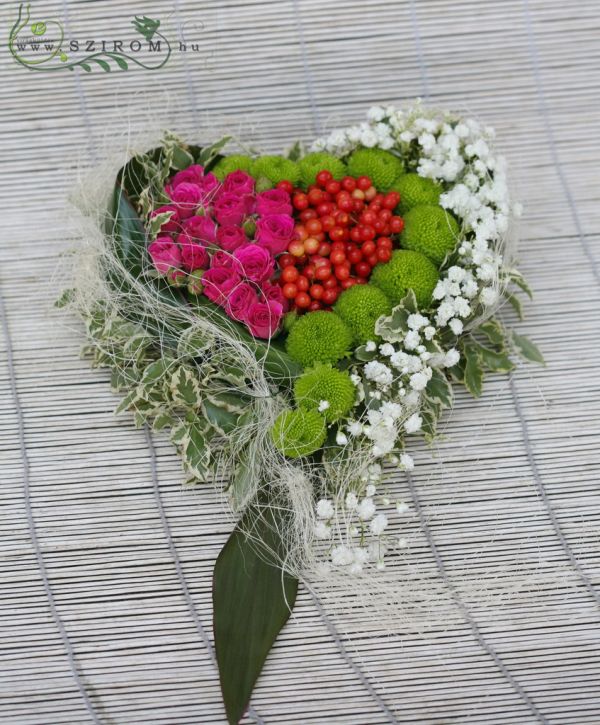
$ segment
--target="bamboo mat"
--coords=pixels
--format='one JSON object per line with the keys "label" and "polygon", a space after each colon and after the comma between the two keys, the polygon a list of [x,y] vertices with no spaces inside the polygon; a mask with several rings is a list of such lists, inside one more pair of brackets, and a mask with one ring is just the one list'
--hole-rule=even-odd
{"label": "bamboo mat", "polygon": [[[418,95],[434,105],[472,112],[496,127],[525,207],[520,257],[536,296],[520,329],[541,344],[548,368],[521,367],[510,379],[490,379],[480,402],[461,395],[434,452],[415,447],[417,467],[410,480],[398,475],[396,484],[412,508],[406,524],[412,566],[454,607],[447,624],[391,636],[361,610],[341,614],[302,591],[293,617],[274,648],[255,691],[247,723],[323,723],[365,725],[380,723],[600,723],[600,564],[599,560],[600,380],[600,196],[598,186],[600,119],[600,11],[595,0],[570,5],[554,0],[455,0],[236,2],[66,2],[33,3],[75,34],[96,38],[128,24],[135,14],[163,18],[165,28],[198,36],[202,50],[195,56],[176,54],[161,72],[35,74],[15,65],[5,49],[0,56],[1,189],[0,336],[0,558],[0,721],[8,725],[225,723],[211,641],[210,568],[229,531],[211,491],[183,492],[179,464],[167,440],[135,430],[127,416],[115,420],[107,376],[78,359],[80,326],[52,310],[59,254],[70,246],[61,215],[77,169],[101,161],[108,141],[164,112],[203,141],[220,124],[267,151],[359,118],[372,102],[404,103]],[[465,585],[470,576],[489,579],[499,596],[509,591],[504,609],[488,608]],[[535,594],[521,598],[511,590],[512,583],[530,577],[539,581]],[[12,25],[18,7],[3,2],[2,33]]]}

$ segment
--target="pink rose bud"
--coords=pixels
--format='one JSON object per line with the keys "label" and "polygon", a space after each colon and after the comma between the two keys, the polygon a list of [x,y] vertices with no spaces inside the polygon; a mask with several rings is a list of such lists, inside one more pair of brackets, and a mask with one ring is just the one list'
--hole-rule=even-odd
{"label": "pink rose bud", "polygon": [[229,295],[225,306],[225,310],[229,316],[238,321],[245,322],[247,318],[248,311],[252,305],[258,302],[258,298],[257,293],[253,285],[247,282],[242,282],[233,289]]}
{"label": "pink rose bud", "polygon": [[202,179],[204,175],[204,168],[200,165],[194,164],[186,169],[176,173],[171,180],[169,186],[171,189],[175,189],[180,183],[190,183],[198,185],[198,184]]}
{"label": "pink rose bud", "polygon": [[172,241],[170,237],[158,237],[155,241],[150,244],[148,248],[148,252],[157,271],[161,274],[165,275],[171,269],[181,269],[182,265],[182,261],[181,252],[179,246]]}
{"label": "pink rose bud", "polygon": [[259,216],[278,215],[284,215],[291,216],[293,211],[290,196],[285,190],[276,188],[259,193],[256,199],[256,212]]}
{"label": "pink rose bud", "polygon": [[289,309],[289,301],[284,297],[281,286],[278,284],[274,284],[266,280],[262,285],[261,290],[263,297],[268,301],[275,301],[282,305],[284,313]]}
{"label": "pink rose bud", "polygon": [[254,194],[254,186],[255,182],[253,177],[241,170],[237,170],[227,175],[224,180],[223,185],[224,192],[228,192],[243,196]]}
{"label": "pink rose bud", "polygon": [[179,213],[180,219],[186,219],[192,216],[202,201],[202,192],[199,185],[187,182],[182,182],[177,187],[170,190],[170,197],[175,204]]}
{"label": "pink rose bud", "polygon": [[274,271],[274,259],[269,250],[254,244],[249,244],[235,250],[233,254],[235,258],[239,263],[244,276],[253,281],[259,283],[270,277]]}
{"label": "pink rose bud", "polygon": [[204,288],[202,282],[202,278],[205,270],[197,269],[189,274],[188,279],[188,284],[187,288],[189,293],[193,295],[198,295],[202,294]]}
{"label": "pink rose bud", "polygon": [[187,282],[187,274],[183,270],[177,269],[170,269],[167,273],[166,278],[169,284],[175,287],[183,287]]}
{"label": "pink rose bud", "polygon": [[235,226],[222,226],[217,228],[216,238],[216,242],[221,249],[228,252],[232,252],[239,247],[247,243],[247,238],[242,228]]}
{"label": "pink rose bud", "polygon": [[246,215],[246,207],[243,198],[233,193],[222,193],[214,204],[214,215],[219,224],[226,226],[239,226]]}
{"label": "pink rose bud", "polygon": [[283,315],[283,307],[277,302],[271,300],[263,302],[256,302],[248,309],[246,323],[252,335],[259,338],[268,339],[273,335],[279,326]]}
{"label": "pink rose bud", "polygon": [[169,220],[161,226],[161,233],[168,233],[177,232],[180,227],[180,220],[177,208],[173,205],[164,205],[152,211],[149,215],[151,219],[160,214],[168,212],[173,212],[173,213]]}
{"label": "pink rose bud", "polygon": [[183,229],[193,240],[210,243],[214,243],[216,238],[217,224],[208,216],[199,216],[195,215],[185,220],[183,225]]}
{"label": "pink rose bud", "polygon": [[204,245],[193,240],[187,234],[181,234],[176,238],[181,248],[182,268],[187,271],[191,272],[197,269],[206,269],[209,264],[209,256],[206,248]]}
{"label": "pink rose bud", "polygon": [[220,306],[224,306],[230,293],[241,281],[240,277],[230,269],[220,267],[216,267],[210,269],[204,273],[202,280],[204,287],[204,294],[209,299]]}
{"label": "pink rose bud", "polygon": [[257,222],[256,241],[259,245],[269,249],[274,256],[285,251],[289,243],[293,239],[294,233],[294,222],[292,217],[287,215],[277,214],[259,218]]}

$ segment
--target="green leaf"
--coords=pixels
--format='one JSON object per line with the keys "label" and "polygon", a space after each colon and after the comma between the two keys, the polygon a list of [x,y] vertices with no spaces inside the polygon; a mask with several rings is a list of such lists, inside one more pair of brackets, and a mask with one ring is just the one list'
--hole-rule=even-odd
{"label": "green leaf", "polygon": [[366,345],[359,346],[354,352],[353,356],[358,360],[362,362],[369,362],[373,360],[377,357],[378,353],[377,348],[367,351]]}
{"label": "green leaf", "polygon": [[475,347],[465,345],[464,348],[465,362],[466,360],[464,382],[466,387],[473,396],[477,398],[481,396],[483,381],[483,371],[479,355]]}
{"label": "green leaf", "polygon": [[494,351],[482,345],[475,343],[474,346],[478,353],[482,363],[485,368],[494,372],[507,373],[514,369],[514,364],[506,353]]}
{"label": "green leaf", "polygon": [[174,424],[176,419],[167,412],[163,411],[156,415],[152,422],[152,428],[156,431],[161,430],[167,427],[172,427]]}
{"label": "green leaf", "polygon": [[248,498],[254,490],[252,474],[252,469],[248,462],[251,455],[252,443],[250,446],[242,451],[238,457],[238,462],[229,487],[229,493],[231,497],[233,505],[236,510],[241,510],[248,502]]}
{"label": "green leaf", "polygon": [[496,346],[503,347],[505,342],[505,335],[504,330],[500,323],[496,319],[491,318],[477,327],[475,330],[476,333],[482,333],[489,341],[492,345]]}
{"label": "green leaf", "polygon": [[111,390],[116,393],[130,389],[132,385],[136,385],[139,379],[139,374],[137,370],[133,368],[113,368],[111,371]]}
{"label": "green leaf", "polygon": [[434,369],[431,378],[428,383],[425,391],[428,398],[439,403],[441,405],[446,408],[452,407],[453,397],[452,387],[442,370]]}
{"label": "green leaf", "polygon": [[240,414],[246,410],[250,402],[247,396],[243,396],[236,392],[224,391],[220,391],[216,392],[212,391],[208,391],[206,396],[208,400],[216,406],[222,408],[228,412]]}
{"label": "green leaf", "polygon": [[135,210],[121,188],[117,185],[113,193],[110,211],[111,218],[108,223],[108,235],[113,235],[116,243],[115,248],[116,254],[127,270],[135,277],[140,277],[142,270],[142,262],[145,253],[146,235],[144,228]]}
{"label": "green leaf", "polygon": [[510,271],[509,277],[511,281],[516,284],[531,300],[533,297],[532,291],[522,274],[514,269]]}
{"label": "green leaf", "polygon": [[292,161],[297,161],[301,158],[302,154],[302,145],[300,141],[296,141],[292,146],[287,153],[287,158]]}
{"label": "green leaf", "polygon": [[184,148],[180,145],[178,145],[173,147],[173,154],[171,164],[172,167],[178,170],[184,170],[194,163],[193,156]]}
{"label": "green leaf", "polygon": [[197,163],[204,166],[208,165],[213,158],[219,154],[231,139],[231,136],[225,136],[210,146],[203,148],[199,154],[197,159]]}
{"label": "green leaf", "polygon": [[144,368],[142,376],[142,382],[146,384],[151,383],[155,383],[165,376],[169,368],[173,364],[173,360],[166,358],[162,358],[151,363]]}
{"label": "green leaf", "polygon": [[[296,600],[298,580],[282,572],[274,562],[270,550],[282,555],[283,546],[278,532],[285,528],[285,523],[278,519],[279,515],[270,509],[262,512],[250,508],[237,526],[219,556],[215,565],[213,584],[213,621],[215,646],[224,703],[230,725],[237,724],[245,712],[254,686],[270,650],[280,631],[287,621]],[[263,542],[262,546],[246,537],[246,530],[251,530],[253,539],[259,538]]]}
{"label": "green leaf", "polygon": [[150,221],[148,227],[148,241],[151,242],[155,240],[163,225],[168,222],[171,217],[175,213],[172,211],[168,211],[155,215]]}
{"label": "green leaf", "polygon": [[140,399],[137,388],[133,390],[126,396],[123,399],[116,409],[115,411],[115,415],[118,415],[128,410]]}
{"label": "green leaf", "polygon": [[538,347],[526,337],[513,332],[512,333],[512,339],[515,349],[521,357],[528,360],[545,366],[545,361],[543,356]]}
{"label": "green leaf", "polygon": [[204,426],[199,422],[185,423],[186,431],[185,437],[182,446],[182,455],[184,464],[187,470],[199,480],[204,480],[207,474],[210,457],[210,448],[206,439]]}
{"label": "green leaf", "polygon": [[519,298],[512,294],[508,294],[506,297],[507,301],[511,304],[519,319],[519,320],[523,320],[523,313],[521,301],[520,302]]}
{"label": "green leaf", "polygon": [[88,73],[92,71],[91,66],[86,63],[81,62],[78,64],[85,72],[89,72]]}
{"label": "green leaf", "polygon": [[128,68],[128,64],[126,60],[121,56],[115,53],[111,53],[110,55],[115,61],[119,67],[123,70],[127,70]]}
{"label": "green leaf", "polygon": [[207,420],[214,429],[220,434],[226,436],[235,431],[238,423],[239,414],[231,412],[220,406],[216,405],[208,399],[202,399],[202,409]]}
{"label": "green leaf", "polygon": [[214,345],[214,338],[212,334],[196,327],[193,327],[183,333],[178,343],[177,350],[178,355],[182,357],[197,357],[202,353]]}
{"label": "green leaf", "polygon": [[76,291],[73,287],[69,289],[65,289],[61,294],[59,298],[55,301],[54,306],[59,309],[63,309],[71,303],[74,297]]}

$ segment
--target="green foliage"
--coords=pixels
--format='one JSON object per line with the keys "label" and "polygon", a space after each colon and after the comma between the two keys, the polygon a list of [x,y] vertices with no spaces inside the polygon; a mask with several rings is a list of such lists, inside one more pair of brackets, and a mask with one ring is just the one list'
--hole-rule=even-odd
{"label": "green foliage", "polygon": [[329,365],[319,363],[307,371],[296,380],[294,387],[295,402],[298,406],[310,410],[318,410],[321,401],[326,401],[330,406],[321,413],[328,422],[334,422],[348,413],[353,407],[356,397],[356,390],[348,372],[338,370]]}
{"label": "green foliage", "polygon": [[413,290],[417,303],[421,309],[427,308],[431,303],[433,291],[438,281],[439,277],[437,270],[431,261],[424,255],[416,251],[402,250],[395,250],[390,261],[384,264],[379,264],[374,269],[370,281],[384,292],[393,304],[398,304],[406,294],[408,290]]}
{"label": "green foliage", "polygon": [[401,200],[395,212],[405,215],[409,210],[418,205],[437,205],[442,191],[441,185],[432,179],[423,177],[416,173],[408,173],[399,176],[389,189],[392,191],[396,191],[400,194]]}
{"label": "green foliage", "polygon": [[386,192],[404,171],[403,161],[389,151],[376,148],[359,148],[351,154],[348,160],[348,172],[352,177],[368,176],[378,191]]}
{"label": "green foliage", "polygon": [[274,155],[259,156],[254,162],[252,168],[252,174],[256,179],[265,178],[273,185],[284,180],[289,180],[292,184],[296,184],[299,179],[299,169],[297,163],[282,156]]}
{"label": "green foliage", "polygon": [[[259,509],[255,507],[247,510],[220,554],[215,565],[213,583],[214,640],[223,697],[229,724],[236,725],[245,712],[254,686],[269,652],[279,633],[289,617],[296,600],[298,581],[281,570],[276,563],[277,559],[286,558],[280,532],[285,530],[286,524],[279,510],[274,508]],[[252,539],[248,538],[247,532],[251,532]]]}
{"label": "green foliage", "polygon": [[375,326],[377,319],[383,315],[388,315],[392,309],[392,304],[386,295],[380,288],[370,284],[354,285],[342,293],[334,306],[334,310],[350,328],[353,334],[355,344],[363,344],[370,340],[376,341]]}
{"label": "green foliage", "polygon": [[448,254],[453,251],[459,239],[459,226],[454,217],[441,207],[429,204],[424,204],[413,207],[404,217],[405,226],[400,239],[402,247],[424,254],[439,266]]}
{"label": "green foliage", "polygon": [[284,410],[277,418],[271,431],[271,437],[276,448],[289,458],[296,458],[309,455],[319,449],[323,445],[326,435],[326,423],[324,417],[314,410],[299,409],[297,410]]}
{"label": "green foliage", "polygon": [[343,320],[335,312],[321,311],[315,311],[304,315],[294,324],[287,338],[287,350],[291,358],[299,363],[304,367],[308,367],[317,362],[334,363],[349,354],[352,343],[352,332]]}
{"label": "green foliage", "polygon": [[227,156],[221,158],[212,169],[212,173],[221,181],[230,173],[240,170],[247,173],[251,173],[254,161],[250,156],[238,154]]}
{"label": "green foliage", "polygon": [[525,336],[520,335],[513,331],[512,334],[512,341],[514,348],[519,355],[525,359],[545,366],[545,361],[541,352],[537,346]]}
{"label": "green foliage", "polygon": [[320,171],[325,170],[330,171],[334,178],[340,180],[346,173],[346,166],[341,160],[334,156],[325,152],[311,152],[299,160],[298,165],[301,183],[305,187],[315,183],[316,176]]}

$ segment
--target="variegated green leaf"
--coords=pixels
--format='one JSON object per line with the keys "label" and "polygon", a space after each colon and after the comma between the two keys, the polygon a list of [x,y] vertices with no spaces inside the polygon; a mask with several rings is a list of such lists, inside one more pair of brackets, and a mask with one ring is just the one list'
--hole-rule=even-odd
{"label": "variegated green leaf", "polygon": [[522,306],[521,302],[519,298],[512,294],[508,294],[506,297],[507,300],[513,308],[517,315],[520,321],[523,319],[523,313]]}
{"label": "variegated green leaf", "polygon": [[138,389],[136,388],[126,395],[117,407],[115,411],[115,415],[118,415],[128,410],[140,399],[138,393]]}
{"label": "variegated green leaf", "polygon": [[225,136],[210,146],[203,148],[199,154],[196,162],[201,165],[206,166],[220,153],[231,139],[231,136]]}
{"label": "variegated green leaf", "polygon": [[168,211],[157,215],[151,218],[148,227],[148,241],[151,242],[155,240],[159,233],[163,225],[166,224],[174,213],[173,211]]}
{"label": "variegated green leaf", "polygon": [[222,407],[216,405],[206,398],[202,400],[202,410],[207,420],[214,429],[221,435],[226,436],[230,434],[236,429],[239,416],[238,413],[231,412]]}
{"label": "variegated green leaf", "polygon": [[473,346],[464,345],[465,369],[464,384],[472,395],[477,398],[481,396],[483,381],[483,370],[480,358],[476,348]]}
{"label": "variegated green leaf", "polygon": [[533,298],[532,292],[527,282],[521,273],[515,269],[511,269],[509,276],[510,280],[516,285],[531,299]]}
{"label": "variegated green leaf", "polygon": [[200,480],[204,480],[208,472],[208,466],[210,458],[210,448],[207,441],[203,427],[199,424],[195,423],[186,423],[186,434],[182,446],[182,454],[185,467],[193,475]]}
{"label": "variegated green leaf", "polygon": [[526,337],[513,332],[512,335],[512,339],[515,349],[521,357],[528,360],[545,366],[545,361],[543,356],[538,347]]}
{"label": "variegated green leaf", "polygon": [[152,425],[153,430],[157,431],[163,429],[167,427],[171,427],[175,424],[176,420],[171,414],[165,411],[161,411],[153,418]]}
{"label": "variegated green leaf", "polygon": [[431,400],[437,402],[446,408],[451,408],[453,401],[453,392],[452,387],[442,370],[434,369],[432,376],[427,385],[426,390],[426,396]]}
{"label": "variegated green leaf", "polygon": [[196,371],[185,366],[181,366],[172,374],[170,385],[170,392],[174,403],[184,407],[195,408],[199,406],[201,402],[201,394],[199,382]]}
{"label": "variegated green leaf", "polygon": [[146,384],[154,383],[165,377],[169,369],[173,365],[173,361],[169,358],[161,358],[151,363],[144,368],[142,376],[142,382]]}
{"label": "variegated green leaf", "polygon": [[378,353],[376,349],[367,351],[365,344],[357,348],[354,352],[354,357],[362,362],[368,362],[375,359]]}
{"label": "variegated green leaf", "polygon": [[478,353],[484,367],[489,370],[495,372],[507,373],[514,369],[514,364],[510,359],[508,355],[502,352],[498,352],[490,349],[482,345],[474,344],[474,346]]}
{"label": "variegated green leaf", "polygon": [[183,334],[178,343],[177,350],[179,357],[197,357],[214,345],[214,337],[209,333],[198,328],[191,328]]}
{"label": "variegated green leaf", "polygon": [[246,410],[250,402],[247,396],[243,396],[235,392],[221,391],[217,392],[213,391],[207,391],[206,398],[215,405],[229,412],[240,414]]}
{"label": "variegated green leaf", "polygon": [[493,345],[499,347],[504,347],[505,341],[505,333],[501,324],[495,319],[491,318],[478,326],[475,332],[483,334],[489,341]]}

